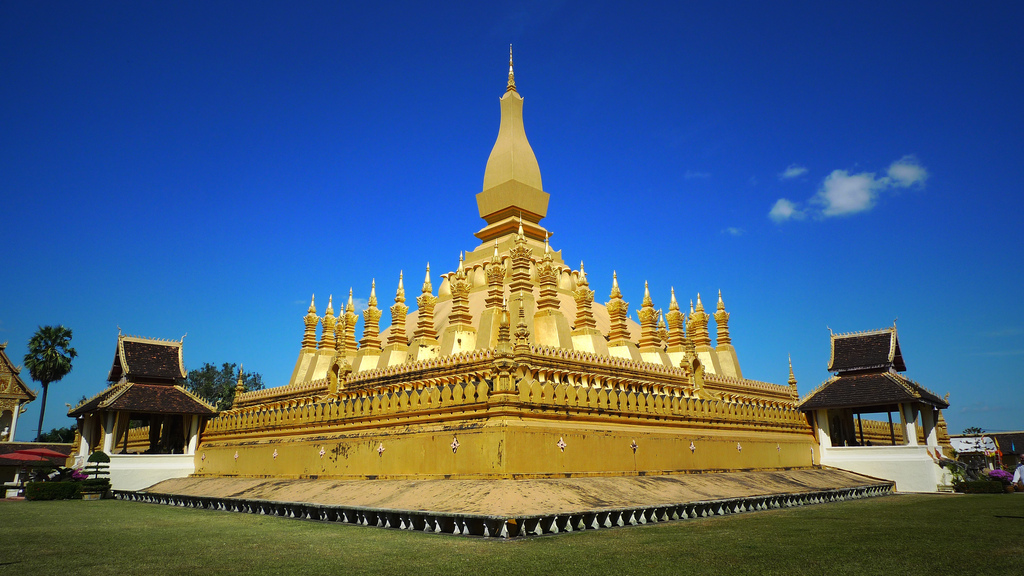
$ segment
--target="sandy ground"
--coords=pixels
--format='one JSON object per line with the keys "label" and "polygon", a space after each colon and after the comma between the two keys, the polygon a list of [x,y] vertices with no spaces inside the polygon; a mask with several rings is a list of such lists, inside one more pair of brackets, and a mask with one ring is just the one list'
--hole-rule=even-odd
{"label": "sandy ground", "polygon": [[883,481],[833,469],[809,469],[803,470],[693,474],[662,476],[505,480],[327,480],[264,478],[184,478],[167,480],[151,487],[145,491],[173,494],[356,506],[380,509],[496,515],[532,515],[589,511],[603,509],[678,504],[695,501],[735,497],[804,492],[877,484]]}

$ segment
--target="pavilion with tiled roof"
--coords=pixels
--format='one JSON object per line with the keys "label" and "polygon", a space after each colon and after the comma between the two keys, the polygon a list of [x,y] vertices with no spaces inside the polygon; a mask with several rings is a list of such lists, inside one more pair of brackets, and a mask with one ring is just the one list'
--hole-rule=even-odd
{"label": "pavilion with tiled roof", "polygon": [[[799,408],[813,418],[821,450],[821,463],[854,470],[846,460],[852,458],[862,463],[883,455],[881,451],[867,452],[846,449],[867,448],[924,447],[923,455],[932,465],[942,459],[938,438],[942,411],[950,406],[947,401],[899,373],[906,370],[895,325],[879,330],[842,334],[831,334],[831,354],[828,369],[834,375],[801,400]],[[867,414],[886,414],[887,423],[861,418]],[[923,484],[935,490],[935,482],[929,477]],[[885,458],[895,461],[908,456],[896,456],[886,453]],[[893,412],[899,415],[899,428],[894,423]],[[877,469],[861,472],[879,476]]]}
{"label": "pavilion with tiled roof", "polygon": [[150,454],[193,454],[202,422],[206,418],[216,414],[216,410],[211,404],[188,391],[182,385],[187,374],[184,368],[182,356],[182,341],[150,339],[119,334],[114,358],[108,377],[109,387],[69,411],[69,416],[77,419],[81,440],[79,455],[87,455],[98,448],[108,453],[118,452],[118,446],[122,454],[129,452],[129,424],[133,421],[148,424],[148,442],[139,448],[137,441],[132,447]]}

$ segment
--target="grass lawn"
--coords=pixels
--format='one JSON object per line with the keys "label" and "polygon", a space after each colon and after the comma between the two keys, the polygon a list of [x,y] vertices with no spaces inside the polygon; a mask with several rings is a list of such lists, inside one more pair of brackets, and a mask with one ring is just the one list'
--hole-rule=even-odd
{"label": "grass lawn", "polygon": [[861,575],[1024,574],[1024,495],[903,495],[715,518],[506,541],[445,536],[109,500],[48,502],[0,501],[0,574],[120,575],[209,574],[281,575],[286,574],[502,574],[535,575],[560,574],[672,575],[695,574]]}

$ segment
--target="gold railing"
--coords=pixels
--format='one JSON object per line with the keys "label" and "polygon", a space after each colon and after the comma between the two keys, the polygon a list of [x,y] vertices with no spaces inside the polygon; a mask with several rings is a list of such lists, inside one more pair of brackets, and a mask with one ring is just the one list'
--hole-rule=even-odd
{"label": "gold railing", "polygon": [[[637,367],[616,363],[606,371],[598,369],[579,370],[545,363],[542,355],[532,355],[528,362],[524,357],[516,393],[511,396],[511,408],[531,417],[542,417],[572,409],[593,419],[637,418],[681,423],[700,422],[702,426],[797,431],[809,430],[806,419],[793,403],[759,399],[743,400],[708,398],[689,388],[681,371],[664,370],[662,381],[656,381]],[[204,433],[205,440],[247,431],[278,431],[282,429],[341,428],[353,425],[376,426],[375,420],[387,417],[388,427],[406,418],[444,418],[446,412],[456,414],[485,409],[492,391],[490,384],[493,366],[490,362],[475,362],[462,365],[441,361],[429,367],[420,366],[418,371],[386,369],[387,374],[377,373],[376,378],[387,377],[391,384],[342,390],[337,393],[294,397],[259,405],[252,405],[224,412],[210,422]],[[345,382],[346,387],[351,386],[363,379],[356,377]],[[644,375],[650,380],[637,380]]]}

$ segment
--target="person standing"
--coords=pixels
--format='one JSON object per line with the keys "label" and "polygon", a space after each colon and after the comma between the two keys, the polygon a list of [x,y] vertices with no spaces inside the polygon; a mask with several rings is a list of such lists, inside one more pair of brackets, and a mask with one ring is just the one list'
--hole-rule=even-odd
{"label": "person standing", "polygon": [[1024,490],[1024,454],[1020,454],[1017,468],[1016,468],[1013,476],[1012,483],[1018,490]]}

